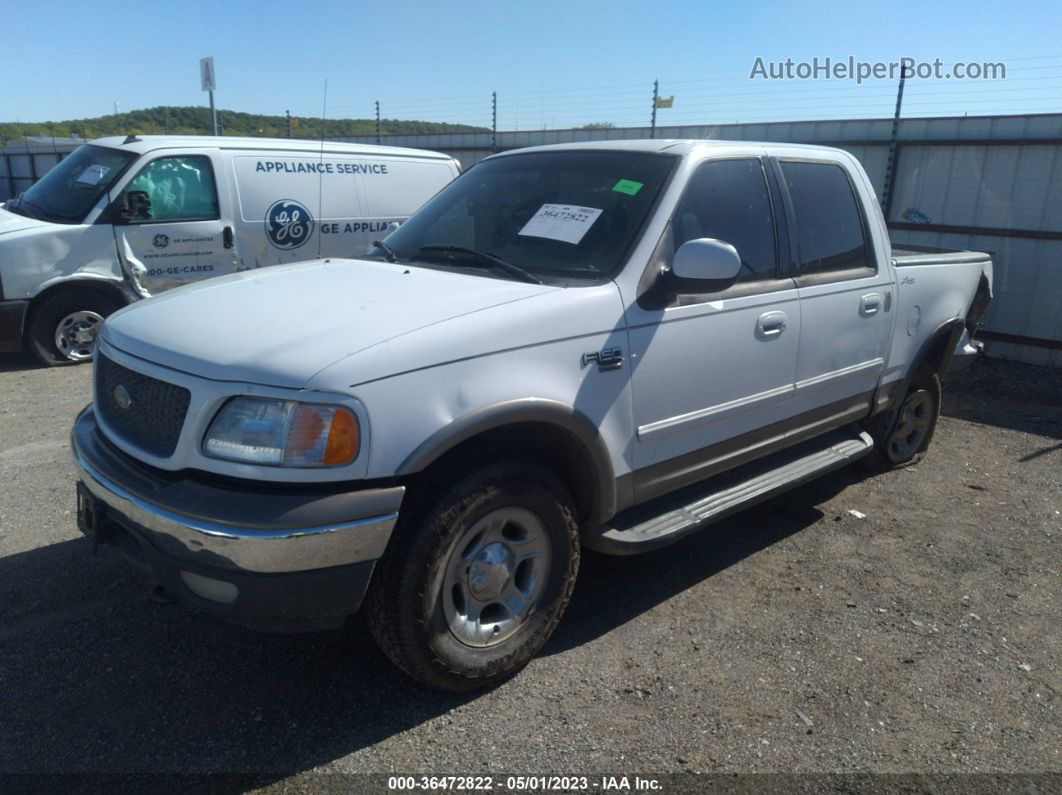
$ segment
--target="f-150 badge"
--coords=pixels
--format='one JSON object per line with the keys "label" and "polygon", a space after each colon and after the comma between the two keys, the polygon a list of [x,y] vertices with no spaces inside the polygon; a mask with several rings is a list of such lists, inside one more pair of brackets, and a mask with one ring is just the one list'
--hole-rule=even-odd
{"label": "f-150 badge", "polygon": [[600,351],[584,353],[582,356],[582,366],[585,367],[593,362],[597,363],[600,371],[616,369],[620,368],[623,363],[623,353],[621,348],[615,347],[613,348],[605,348]]}

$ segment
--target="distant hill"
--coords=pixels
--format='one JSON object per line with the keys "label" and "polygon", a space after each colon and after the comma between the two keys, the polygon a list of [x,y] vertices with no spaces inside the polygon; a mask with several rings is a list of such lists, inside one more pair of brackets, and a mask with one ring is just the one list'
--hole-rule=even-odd
{"label": "distant hill", "polygon": [[[72,134],[88,139],[110,135],[141,134],[210,134],[210,113],[207,107],[161,106],[87,119],[33,123],[0,123],[0,140],[9,140],[20,136],[37,135],[64,137]],[[242,136],[287,137],[287,124],[285,116],[252,114],[218,109],[218,124],[222,135]],[[329,119],[293,117],[292,136],[299,138],[319,138],[323,134],[328,137],[363,136],[375,134],[375,119]],[[487,128],[447,123],[381,119],[381,134],[404,134],[450,132],[484,132]]]}

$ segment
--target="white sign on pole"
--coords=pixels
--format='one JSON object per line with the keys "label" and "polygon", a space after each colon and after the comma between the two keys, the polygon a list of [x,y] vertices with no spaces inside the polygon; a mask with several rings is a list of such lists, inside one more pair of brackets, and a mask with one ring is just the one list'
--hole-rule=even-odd
{"label": "white sign on pole", "polygon": [[200,60],[201,82],[202,90],[207,91],[211,91],[215,90],[215,77],[213,57],[201,58]]}

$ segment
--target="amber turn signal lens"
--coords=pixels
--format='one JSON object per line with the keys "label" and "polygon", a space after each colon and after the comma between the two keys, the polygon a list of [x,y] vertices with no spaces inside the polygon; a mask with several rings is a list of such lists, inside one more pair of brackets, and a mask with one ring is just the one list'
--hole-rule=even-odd
{"label": "amber turn signal lens", "polygon": [[359,447],[359,430],[357,420],[351,411],[345,408],[337,407],[333,415],[327,439],[322,464],[329,466],[342,465],[350,462],[356,457]]}

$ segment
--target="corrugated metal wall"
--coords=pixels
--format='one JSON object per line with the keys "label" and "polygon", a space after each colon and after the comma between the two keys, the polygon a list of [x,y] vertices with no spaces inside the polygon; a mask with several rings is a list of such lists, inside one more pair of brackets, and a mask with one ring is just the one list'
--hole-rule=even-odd
{"label": "corrugated metal wall", "polygon": [[76,145],[58,145],[45,151],[30,149],[20,145],[0,149],[0,203],[30,187],[36,180],[58,163],[60,158],[74,149]]}

